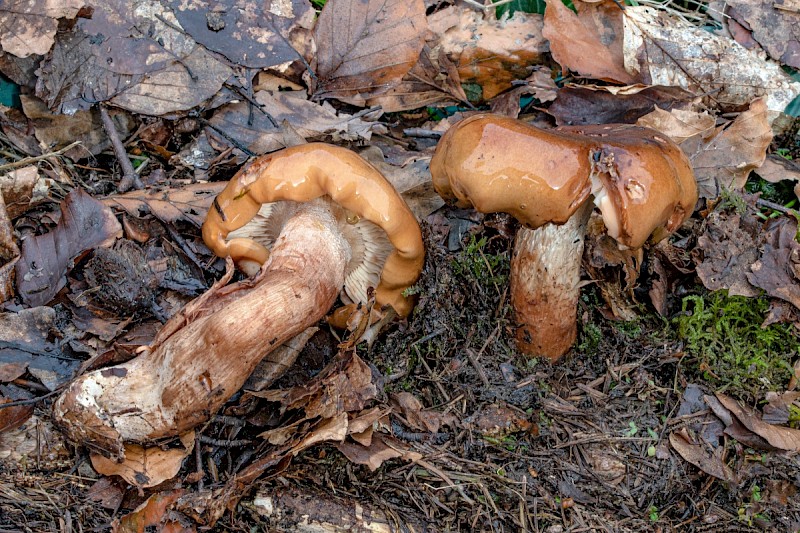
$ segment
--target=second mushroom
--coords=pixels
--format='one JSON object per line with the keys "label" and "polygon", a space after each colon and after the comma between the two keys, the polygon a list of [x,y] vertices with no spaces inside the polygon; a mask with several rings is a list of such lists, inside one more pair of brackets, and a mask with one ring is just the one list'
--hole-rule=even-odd
{"label": "second mushroom", "polygon": [[472,206],[482,213],[501,212],[510,214],[523,224],[516,237],[511,265],[511,300],[518,326],[516,336],[518,347],[524,353],[556,360],[570,349],[577,336],[577,310],[580,282],[580,268],[586,225],[593,207],[598,207],[609,235],[623,248],[638,249],[651,237],[659,239],[676,230],[693,212],[698,196],[696,182],[689,160],[675,143],[654,130],[627,125],[598,125],[542,130],[519,120],[480,113],[455,124],[441,138],[431,162],[431,172],[435,189],[446,200],[455,201],[462,207]]}
{"label": "second mushroom", "polygon": [[[177,435],[209,419],[242,385],[261,359],[279,345],[317,322],[330,310],[350,274],[362,279],[360,286],[374,286],[376,306],[391,308],[400,316],[407,316],[414,305],[404,291],[417,280],[423,266],[424,250],[419,225],[402,198],[378,170],[350,150],[320,143],[292,147],[260,158],[240,171],[215,199],[203,227],[203,239],[218,256],[229,256],[254,277],[225,286],[232,273],[166,323],[141,355],[121,365],[88,372],[73,382],[54,404],[54,418],[72,439],[118,461],[125,457],[125,442],[146,443]],[[250,237],[239,236],[228,240],[229,233],[241,228],[257,215],[264,203],[279,202],[273,222],[274,242],[270,251]],[[368,265],[351,267],[355,256],[366,257]],[[359,300],[368,291],[361,289],[351,299]],[[377,242],[363,236],[384,233]]]}

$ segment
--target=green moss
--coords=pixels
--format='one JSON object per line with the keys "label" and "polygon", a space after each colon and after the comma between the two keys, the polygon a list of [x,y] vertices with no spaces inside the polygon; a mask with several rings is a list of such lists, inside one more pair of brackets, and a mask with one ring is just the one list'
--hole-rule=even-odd
{"label": "green moss", "polygon": [[767,390],[783,390],[792,374],[791,360],[796,357],[800,344],[790,325],[776,324],[761,328],[769,304],[765,298],[748,298],[740,296],[728,296],[726,291],[716,291],[703,296],[697,295],[688,296],[683,299],[681,315],[674,319],[678,334],[685,342],[686,351],[693,356],[697,370],[701,371],[707,380],[733,392],[758,398]]}
{"label": "green moss", "polygon": [[503,287],[507,283],[510,264],[508,257],[504,254],[493,255],[485,252],[485,248],[488,241],[485,236],[478,240],[472,235],[466,247],[459,252],[452,263],[453,272],[456,276],[472,278],[485,287]]}

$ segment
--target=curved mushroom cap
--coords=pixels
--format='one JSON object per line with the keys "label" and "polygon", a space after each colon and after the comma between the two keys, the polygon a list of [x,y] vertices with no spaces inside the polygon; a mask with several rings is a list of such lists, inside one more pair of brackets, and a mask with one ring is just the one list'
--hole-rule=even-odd
{"label": "curved mushroom cap", "polygon": [[[350,245],[352,257],[345,269],[345,279],[342,298],[345,303],[366,303],[369,299],[368,292],[370,287],[374,288],[378,286],[383,266],[394,248],[383,230],[373,223],[349,212],[328,200],[329,206],[338,224],[339,231]],[[268,255],[258,260],[260,249],[271,249],[286,221],[292,216],[296,202],[288,202],[264,203],[255,217],[243,227],[228,233],[228,244],[231,256],[242,271],[249,276],[254,276],[266,260]]]}
{"label": "curved mushroom cap", "polygon": [[[338,205],[356,215],[375,224],[383,230],[394,248],[389,254],[382,268],[376,292],[376,302],[380,305],[391,305],[400,316],[408,316],[414,303],[403,294],[418,278],[423,267],[424,251],[420,228],[413,214],[398,193],[379,171],[351,150],[322,143],[311,143],[285,149],[256,159],[250,164],[239,171],[215,200],[203,225],[203,238],[207,245],[219,256],[233,255],[235,243],[242,249],[253,250],[243,246],[240,240],[226,241],[229,233],[244,226],[257,214],[263,204],[286,200],[304,202],[327,195]],[[260,247],[266,253],[264,245],[251,242],[251,246]]]}
{"label": "curved mushroom cap", "polygon": [[541,130],[518,120],[494,115],[478,114],[461,121],[449,129],[440,140],[430,165],[433,183],[438,194],[447,201],[457,199],[460,207],[473,206],[482,213],[503,212],[510,214],[527,226],[534,228],[550,222],[562,225],[591,194],[590,174],[591,170],[588,147],[574,140],[574,136]]}
{"label": "curved mushroom cap", "polygon": [[674,231],[691,215],[698,199],[696,180],[689,160],[680,148],[672,141],[655,130],[629,125],[590,125],[586,126],[559,128],[559,131],[586,136],[594,139],[597,144],[593,149],[592,176],[595,201],[601,211],[609,235],[626,247],[634,249],[642,246],[652,234],[657,240]]}
{"label": "curved mushroom cap", "polygon": [[479,212],[507,212],[529,227],[535,228],[547,223],[563,224],[593,194],[611,236],[628,248],[640,248],[653,232],[662,228],[669,232],[674,231],[692,212],[697,199],[696,181],[688,159],[676,144],[654,130],[626,125],[584,126],[542,130],[516,119],[479,113],[452,126],[442,138],[431,161],[431,172],[435,189],[446,200],[457,199],[461,207],[474,206]]}

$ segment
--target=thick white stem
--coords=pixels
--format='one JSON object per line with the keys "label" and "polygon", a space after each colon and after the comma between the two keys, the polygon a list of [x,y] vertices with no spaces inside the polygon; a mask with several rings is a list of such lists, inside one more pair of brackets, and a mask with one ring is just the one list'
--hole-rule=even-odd
{"label": "thick white stem", "polygon": [[345,267],[350,259],[349,245],[337,228],[337,224],[329,208],[321,202],[299,205],[296,213],[285,225],[255,286],[215,311],[188,323],[149,351],[124,364],[91,372],[77,379],[57,401],[54,407],[54,418],[72,439],[113,458],[120,459],[124,456],[123,442],[146,442],[179,434],[209,419],[242,385],[261,359],[284,342],[322,318],[334,302],[343,284]]}
{"label": "thick white stem", "polygon": [[547,224],[536,229],[521,228],[517,233],[511,265],[511,299],[518,328],[516,334],[518,348],[522,353],[556,360],[569,350],[577,337],[577,306],[580,293],[580,271],[586,226],[592,207],[591,202],[587,202],[563,225]]}

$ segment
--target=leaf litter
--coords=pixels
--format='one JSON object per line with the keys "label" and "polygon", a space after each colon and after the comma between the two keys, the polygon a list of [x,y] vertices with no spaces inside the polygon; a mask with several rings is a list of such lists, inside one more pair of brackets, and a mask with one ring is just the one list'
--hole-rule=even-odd
{"label": "leaf litter", "polygon": [[[442,3],[329,0],[319,14],[306,0],[218,3],[117,0],[102,4],[28,2],[24,10],[0,9],[4,33],[0,71],[24,86],[21,108],[2,108],[0,182],[7,214],[0,209],[0,278],[5,303],[0,325],[0,528],[112,525],[115,531],[230,530],[265,521],[274,529],[294,529],[299,511],[310,522],[351,528],[365,523],[415,528],[652,530],[702,519],[704,524],[757,523],[788,530],[800,525],[795,460],[783,451],[797,451],[797,378],[757,400],[760,411],[712,389],[690,367],[684,345],[650,315],[651,307],[668,320],[681,313],[681,297],[708,289],[772,299],[767,322],[798,324],[797,224],[792,209],[744,192],[759,171],[777,186],[797,176],[770,151],[788,134],[781,112],[800,91],[780,67],[794,62],[794,36],[783,28],[791,14],[767,4],[733,2],[726,24],[750,49],[663,9],[575,0],[575,12],[550,1],[542,14]],[[416,313],[366,346],[321,324],[271,354],[245,388],[191,438],[131,449],[128,463],[78,462],[49,419],[48,398],[76,373],[129,359],[143,346],[169,334],[160,324],[173,315],[189,317],[225,266],[204,245],[197,230],[225,180],[250,156],[320,139],[358,150],[402,191],[425,228],[428,253]],[[514,221],[443,205],[430,184],[427,166],[438,135],[479,106],[545,126],[621,122],[650,126],[680,143],[696,170],[702,198],[695,216],[675,237],[647,249],[641,257],[602,244],[587,247],[586,270],[591,278],[580,304],[581,335],[571,357],[553,368],[515,354],[506,288]],[[131,159],[142,184],[122,193],[123,157]],[[99,117],[102,102],[117,122],[109,129]],[[114,136],[124,141],[123,151],[108,151]]]}

